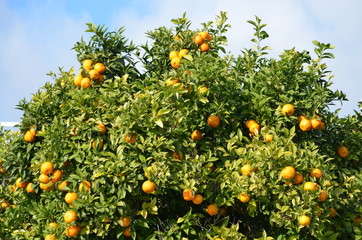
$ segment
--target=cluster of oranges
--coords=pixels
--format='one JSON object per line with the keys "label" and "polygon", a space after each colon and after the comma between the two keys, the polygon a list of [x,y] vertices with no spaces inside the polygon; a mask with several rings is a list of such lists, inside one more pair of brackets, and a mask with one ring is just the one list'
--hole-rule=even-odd
{"label": "cluster of oranges", "polygon": [[170,52],[169,55],[169,59],[171,62],[171,66],[175,69],[176,69],[181,65],[181,61],[182,57],[183,57],[188,54],[189,50],[185,49],[181,49],[183,50],[177,51],[175,50]]}
{"label": "cluster of oranges", "polygon": [[199,46],[199,48],[202,52],[206,52],[210,50],[210,45],[207,43],[212,40],[212,35],[205,31],[203,31],[194,36],[192,40]]}
{"label": "cluster of oranges", "polygon": [[326,128],[325,124],[318,115],[309,120],[305,115],[301,115],[298,117],[299,125],[300,129],[303,131],[308,131],[312,129],[317,130],[323,130],[323,132]]}
{"label": "cluster of oranges", "polygon": [[204,200],[202,195],[200,194],[194,194],[192,190],[193,189],[185,189],[184,191],[183,189],[182,195],[184,200],[187,201],[191,201],[196,205],[200,205],[203,201]]}
{"label": "cluster of oranges", "polygon": [[246,126],[249,130],[249,132],[253,135],[257,135],[260,131],[260,125],[254,120],[251,119],[247,121],[245,125],[246,125]]}
{"label": "cluster of oranges", "polygon": [[[219,127],[221,122],[219,116],[215,115],[210,115],[207,120],[207,125],[210,127],[215,128]],[[197,141],[201,140],[203,138],[202,133],[200,130],[196,129],[191,133],[191,139]]]}
{"label": "cluster of oranges", "polygon": [[24,135],[24,140],[27,142],[31,143],[35,141],[35,138],[37,134],[37,131],[35,130],[35,126],[32,126]]}
{"label": "cluster of oranges", "polygon": [[93,61],[90,59],[86,59],[85,61],[84,59],[82,66],[85,71],[86,71],[85,76],[86,74],[85,78],[80,72],[80,74],[74,77],[74,84],[78,87],[85,89],[89,88],[91,85],[91,81],[94,80],[100,83],[104,80],[104,76],[103,74],[106,69],[105,65],[102,63],[98,62],[93,65]]}

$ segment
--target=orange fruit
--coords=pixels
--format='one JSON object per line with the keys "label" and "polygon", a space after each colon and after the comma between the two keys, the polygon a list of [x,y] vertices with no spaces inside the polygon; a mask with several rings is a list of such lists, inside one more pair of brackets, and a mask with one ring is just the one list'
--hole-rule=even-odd
{"label": "orange fruit", "polygon": [[91,68],[93,61],[89,59],[85,59],[87,60],[84,60],[82,65],[85,70],[87,70],[88,73],[91,69]]}
{"label": "orange fruit", "polygon": [[310,121],[311,120],[305,119],[304,119],[300,122],[299,126],[302,131],[307,131],[311,130],[312,126],[312,125]]}
{"label": "orange fruit", "polygon": [[219,211],[218,207],[214,204],[211,204],[207,206],[206,212],[211,216],[217,215]]}
{"label": "orange fruit", "polygon": [[10,205],[10,203],[8,202],[2,202],[1,205],[2,208],[5,209],[9,207]]}
{"label": "orange fruit", "polygon": [[297,172],[296,173],[294,179],[294,184],[298,184],[302,183],[304,177],[303,176],[303,175]]}
{"label": "orange fruit", "polygon": [[100,74],[102,74],[106,69],[105,65],[102,63],[97,63],[95,64],[93,69],[99,73]]}
{"label": "orange fruit", "polygon": [[255,123],[251,123],[249,129],[250,133],[255,134],[253,135],[257,135],[260,131],[260,125],[258,123],[254,122]]}
{"label": "orange fruit", "polygon": [[361,223],[361,217],[355,217],[354,222],[356,225],[360,225]]}
{"label": "orange fruit", "polygon": [[190,201],[194,199],[194,195],[192,190],[190,189],[184,189],[182,195],[183,195],[183,199],[187,201]]}
{"label": "orange fruit", "polygon": [[299,114],[298,119],[299,124],[302,120],[306,119],[308,118],[304,115],[300,115]]}
{"label": "orange fruit", "polygon": [[329,216],[333,218],[337,215],[337,210],[334,208],[330,208],[330,212]]}
{"label": "orange fruit", "polygon": [[177,57],[182,57],[180,56],[179,56],[179,52],[177,51],[171,51],[169,54],[169,60],[171,61],[175,58]]}
{"label": "orange fruit", "polygon": [[291,104],[285,104],[282,108],[282,114],[285,116],[292,116],[294,113],[295,109],[293,105]]}
{"label": "orange fruit", "polygon": [[182,160],[182,156],[181,156],[176,152],[175,152],[172,154],[175,159]]}
{"label": "orange fruit", "polygon": [[100,83],[104,80],[104,75],[100,74],[99,75],[97,79],[99,84]]}
{"label": "orange fruit", "polygon": [[266,134],[265,134],[264,138],[264,142],[272,142],[274,136],[272,135],[274,134],[270,134],[268,133]]}
{"label": "orange fruit", "polygon": [[126,237],[131,237],[131,234],[130,227],[127,228],[123,231],[123,235]]}
{"label": "orange fruit", "polygon": [[202,203],[203,201],[203,196],[200,194],[195,194],[194,199],[193,197],[192,202],[196,205],[198,205]]}
{"label": "orange fruit", "polygon": [[56,222],[52,222],[48,224],[48,226],[54,228],[58,227],[58,224]]}
{"label": "orange fruit", "polygon": [[77,87],[81,87],[81,82],[83,78],[82,75],[78,75],[76,76],[75,76],[73,81],[74,83]]}
{"label": "orange fruit", "polygon": [[48,234],[46,235],[44,240],[56,240],[56,236],[52,234]]}
{"label": "orange fruit", "polygon": [[45,184],[49,183],[50,179],[49,176],[42,173],[42,175],[41,173],[38,179],[40,183],[44,183]]}
{"label": "orange fruit", "polygon": [[208,117],[207,121],[207,125],[213,128],[215,128],[219,127],[220,123],[220,118],[216,115],[212,115]]}
{"label": "orange fruit", "polygon": [[46,175],[47,175],[51,174],[54,170],[54,167],[52,163],[50,162],[46,162],[42,163],[42,164],[40,168],[40,172]]}
{"label": "orange fruit", "polygon": [[[97,149],[102,149],[104,144],[104,141],[102,139],[98,138],[97,140],[93,140],[91,143],[91,147],[93,148],[97,147]],[[98,145],[96,145],[96,142],[98,142]]]}
{"label": "orange fruit", "polygon": [[208,90],[209,89],[205,86],[199,86],[198,89],[198,91],[202,94],[206,93]]}
{"label": "orange fruit", "polygon": [[242,174],[246,176],[250,176],[254,169],[252,168],[250,164],[246,164],[242,166],[241,170],[240,170]]}
{"label": "orange fruit", "polygon": [[57,169],[55,170],[54,170],[52,174],[51,181],[56,182],[60,181],[62,177],[62,171],[58,169]]}
{"label": "orange fruit", "polygon": [[121,226],[124,227],[129,227],[131,223],[131,221],[129,217],[122,217],[120,218],[121,222]]}
{"label": "orange fruit", "polygon": [[16,186],[20,188],[26,188],[27,184],[27,182],[22,182],[22,178],[18,178],[16,181]]}
{"label": "orange fruit", "polygon": [[211,36],[208,32],[204,31],[202,32],[199,33],[199,34],[202,38],[204,40],[210,40],[208,41],[212,40],[212,34]]}
{"label": "orange fruit", "polygon": [[179,57],[181,58],[186,55],[188,55],[186,54],[190,51],[186,49],[184,49],[180,50],[180,52],[178,54]]}
{"label": "orange fruit", "polygon": [[180,57],[176,57],[172,59],[171,62],[171,66],[175,69],[177,69],[181,64],[181,58]]}
{"label": "orange fruit", "polygon": [[146,180],[142,185],[142,190],[146,193],[150,193],[154,192],[156,188],[156,184],[155,183],[150,181],[151,180]]}
{"label": "orange fruit", "polygon": [[171,77],[167,79],[165,83],[166,85],[167,86],[168,86],[178,83],[179,80],[173,77]]}
{"label": "orange fruit", "polygon": [[39,185],[41,189],[46,191],[50,191],[54,188],[54,184],[55,185],[53,181],[49,181],[48,183],[40,183],[40,185]]}
{"label": "orange fruit", "polygon": [[311,221],[310,217],[306,215],[303,215],[299,217],[299,221],[300,225],[304,226],[308,226],[309,225]]}
{"label": "orange fruit", "polygon": [[34,131],[28,130],[24,135],[24,140],[27,142],[31,143],[35,141],[36,132]]}
{"label": "orange fruit", "polygon": [[89,75],[90,79],[98,79],[100,75],[101,74],[97,71],[93,69],[89,71]]}
{"label": "orange fruit", "polygon": [[86,89],[90,87],[91,86],[91,82],[90,78],[86,77],[82,79],[81,84],[81,88]]}
{"label": "orange fruit", "polygon": [[347,147],[343,146],[340,146],[337,151],[338,155],[343,158],[347,157],[349,155],[349,151]]}
{"label": "orange fruit", "polygon": [[327,130],[326,129],[326,126],[324,122],[321,122],[319,129],[323,131]]}
{"label": "orange fruit", "polygon": [[250,196],[249,196],[244,192],[240,194],[239,193],[238,199],[242,202],[244,203],[249,202],[250,198]]}
{"label": "orange fruit", "polygon": [[82,229],[80,226],[76,225],[70,225],[66,230],[66,236],[71,237],[77,236]]}
{"label": "orange fruit", "polygon": [[96,125],[98,129],[99,129],[101,134],[105,134],[107,132],[107,128],[106,127],[104,124],[98,124]]}
{"label": "orange fruit", "polygon": [[88,191],[90,190],[92,186],[90,182],[85,180],[83,181],[79,184],[79,189],[77,189],[81,192],[84,191]]}
{"label": "orange fruit", "polygon": [[252,123],[256,123],[256,121],[251,119],[249,120],[247,120],[245,124],[245,125],[249,130]]}
{"label": "orange fruit", "polygon": [[285,167],[282,171],[282,177],[287,180],[293,179],[295,176],[296,172],[294,168],[295,167],[289,166]]}
{"label": "orange fruit", "polygon": [[198,141],[202,139],[203,137],[201,131],[197,130],[194,130],[191,135],[191,138],[196,141]]}
{"label": "orange fruit", "polygon": [[136,142],[136,135],[137,134],[133,133],[130,135],[131,134],[126,134],[125,138],[126,142],[133,144]]}
{"label": "orange fruit", "polygon": [[327,197],[327,192],[323,190],[320,192],[318,199],[320,201],[318,202],[322,202],[326,201]]}
{"label": "orange fruit", "polygon": [[26,187],[26,191],[29,193],[35,193],[35,191],[33,187],[33,183],[28,183]]}
{"label": "orange fruit", "polygon": [[58,189],[62,191],[68,191],[64,188],[67,187],[68,183],[67,181],[66,181],[62,181],[62,182],[58,184]]}
{"label": "orange fruit", "polygon": [[206,52],[210,50],[210,47],[208,43],[204,43],[199,46],[201,47],[199,47],[202,52]]}
{"label": "orange fruit", "polygon": [[194,36],[193,41],[194,42],[200,46],[201,45],[204,43],[204,40],[200,34],[196,34],[198,35]]}
{"label": "orange fruit", "polygon": [[69,211],[65,212],[64,217],[64,221],[67,223],[71,223],[77,220],[77,213],[72,210],[67,210]]}
{"label": "orange fruit", "polygon": [[311,182],[305,182],[304,185],[303,189],[309,191],[313,191],[317,188],[316,187],[315,183]]}
{"label": "orange fruit", "polygon": [[321,178],[322,176],[323,175],[321,170],[317,168],[312,170],[311,169],[310,176],[318,178]]}
{"label": "orange fruit", "polygon": [[78,194],[73,192],[69,192],[65,195],[65,199],[64,197],[66,203],[70,204],[74,203],[72,202],[78,199]]}
{"label": "orange fruit", "polygon": [[318,118],[314,117],[316,118],[313,118],[309,121],[311,121],[312,129],[313,129],[317,130],[321,128],[321,125],[322,121]]}

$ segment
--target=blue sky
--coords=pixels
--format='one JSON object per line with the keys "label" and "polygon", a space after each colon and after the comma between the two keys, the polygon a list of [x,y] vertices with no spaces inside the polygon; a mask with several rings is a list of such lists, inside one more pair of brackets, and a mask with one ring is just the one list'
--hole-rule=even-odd
{"label": "blue sky", "polygon": [[164,25],[171,26],[170,19],[180,17],[185,12],[195,28],[200,27],[199,23],[211,20],[221,11],[227,11],[232,29],[228,32],[229,43],[228,50],[235,54],[245,47],[250,47],[249,40],[252,36],[252,29],[245,21],[253,19],[256,14],[268,25],[266,29],[271,37],[266,43],[272,48],[272,52],[275,57],[283,50],[294,47],[298,50],[304,50],[313,51],[312,41],[317,40],[322,42],[331,43],[336,46],[334,52],[336,59],[326,62],[335,75],[333,89],[339,89],[346,93],[350,101],[336,107],[342,107],[340,115],[344,116],[353,113],[353,109],[357,109],[357,102],[362,99],[362,81],[360,72],[362,68],[362,46],[360,42],[362,35],[362,1],[356,0],[317,0],[294,1],[286,0],[259,0],[255,1],[243,0],[213,0],[203,1],[186,0],[182,1],[150,0],[104,0],[100,1],[66,0],[0,0],[0,103],[0,121],[19,121],[22,113],[14,108],[21,98],[29,99],[46,81],[53,81],[46,74],[50,71],[57,72],[59,66],[69,70],[73,65],[76,69],[80,66],[76,59],[76,53],[70,49],[84,34],[86,23],[104,24],[111,30],[124,26],[126,37],[139,44],[146,41],[145,31]]}

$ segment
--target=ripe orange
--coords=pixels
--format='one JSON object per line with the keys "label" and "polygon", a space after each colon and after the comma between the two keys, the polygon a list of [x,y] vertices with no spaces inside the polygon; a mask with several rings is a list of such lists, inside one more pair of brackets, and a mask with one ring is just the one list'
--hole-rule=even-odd
{"label": "ripe orange", "polygon": [[282,108],[282,113],[284,116],[289,115],[287,116],[292,116],[294,113],[295,109],[293,105],[291,104],[285,104]]}
{"label": "ripe orange", "polygon": [[46,162],[42,163],[42,164],[40,168],[40,172],[46,175],[47,175],[51,174],[54,170],[54,167],[52,163],[50,162]]}
{"label": "ripe orange", "polygon": [[212,34],[211,36],[208,32],[204,31],[202,32],[199,33],[199,34],[202,38],[204,40],[212,40]]}
{"label": "ripe orange", "polygon": [[102,82],[104,79],[104,75],[100,74],[99,73],[98,79],[97,77],[98,83],[102,83]]}
{"label": "ripe orange", "polygon": [[171,62],[174,58],[178,57],[182,57],[180,56],[178,51],[171,51],[169,54],[169,59]]}
{"label": "ripe orange", "polygon": [[79,186],[79,192],[85,191],[89,191],[90,190],[92,186],[90,182],[85,180],[81,182]]}
{"label": "ripe orange", "polygon": [[195,194],[194,199],[193,197],[192,202],[196,205],[198,205],[202,203],[203,201],[203,196],[200,194]]}
{"label": "ripe orange", "polygon": [[91,69],[91,68],[93,61],[89,59],[85,59],[87,60],[84,60],[82,65],[85,70],[87,70],[88,73]]}
{"label": "ripe orange", "polygon": [[127,228],[123,231],[123,235],[126,237],[131,237],[131,234],[130,227]]}
{"label": "ripe orange", "polygon": [[302,120],[306,119],[308,118],[304,115],[300,115],[299,114],[298,119],[299,124]]}
{"label": "ripe orange", "polygon": [[327,197],[327,192],[323,190],[322,190],[319,195],[318,199],[321,203],[322,202],[326,201]]}
{"label": "ripe orange", "polygon": [[65,212],[64,216],[64,220],[66,223],[70,223],[73,222],[77,220],[77,213],[72,210],[67,210],[69,211]]}
{"label": "ripe orange", "polygon": [[249,202],[250,198],[250,196],[249,196],[244,192],[240,194],[239,193],[238,199],[242,202],[244,203]]}
{"label": "ripe orange", "polygon": [[133,144],[136,142],[136,135],[137,134],[133,133],[130,135],[131,134],[126,134],[125,138],[126,142]]}
{"label": "ripe orange", "polygon": [[208,43],[204,43],[199,46],[201,47],[199,47],[202,52],[206,52],[210,50],[210,47]]}
{"label": "ripe orange", "polygon": [[273,134],[268,133],[266,134],[265,134],[264,138],[264,142],[272,142],[274,136],[273,135]]}
{"label": "ripe orange", "polygon": [[171,77],[167,79],[165,83],[166,85],[167,86],[168,86],[178,83],[179,80],[174,77]]}
{"label": "ripe orange", "polygon": [[62,181],[60,184],[59,182],[58,189],[62,191],[68,191],[64,188],[67,187],[68,183],[67,181],[66,181]]}
{"label": "ripe orange", "polygon": [[180,50],[180,52],[178,54],[179,57],[181,58],[186,55],[188,55],[186,54],[190,51],[186,49],[184,49]]}
{"label": "ripe orange", "polygon": [[312,170],[311,169],[310,176],[318,178],[321,178],[322,176],[323,175],[321,170],[317,168]]}
{"label": "ripe orange", "polygon": [[81,84],[81,88],[86,89],[90,87],[91,86],[91,82],[90,78],[86,77],[82,79]]}
{"label": "ripe orange", "polygon": [[282,171],[282,177],[287,180],[293,179],[295,176],[296,172],[294,168],[295,167],[289,166],[285,167]]}
{"label": "ripe orange", "polygon": [[202,94],[206,93],[208,90],[209,89],[205,86],[199,86],[198,89],[198,91]]}
{"label": "ripe orange", "polygon": [[[104,144],[104,141],[102,139],[98,138],[97,140],[93,140],[91,143],[91,147],[93,148],[97,147],[97,149],[102,149]],[[98,145],[96,145],[96,143],[98,140]]]}
{"label": "ripe orange", "polygon": [[194,36],[193,41],[194,42],[200,46],[201,45],[204,43],[204,40],[200,34],[196,34],[198,35]]}
{"label": "ripe orange", "polygon": [[10,203],[8,202],[2,202],[1,205],[2,208],[5,209],[9,207],[10,205]]}
{"label": "ripe orange", "polygon": [[24,140],[27,142],[31,143],[35,141],[36,132],[34,131],[28,130],[24,135]]}
{"label": "ripe orange", "polygon": [[73,192],[69,192],[65,195],[65,199],[64,197],[66,203],[70,204],[74,203],[72,202],[78,199],[78,194]]}
{"label": "ripe orange", "polygon": [[176,152],[175,152],[172,154],[175,159],[182,160],[182,156],[181,156]]}
{"label": "ripe orange", "polygon": [[122,217],[120,218],[121,222],[121,226],[124,227],[129,227],[131,223],[131,221],[129,217]]}
{"label": "ripe orange", "polygon": [[49,176],[42,173],[42,175],[41,173],[38,179],[40,183],[45,183],[43,184],[49,183],[50,179]]}
{"label": "ripe orange", "polygon": [[297,172],[296,173],[294,179],[294,184],[298,184],[302,183],[304,177],[303,176],[303,175]]}
{"label": "ripe orange", "polygon": [[56,182],[60,181],[62,177],[62,171],[58,169],[57,169],[55,170],[54,170],[52,174],[51,181]]}
{"label": "ripe orange", "polygon": [[82,75],[78,75],[74,77],[74,82],[73,80],[74,84],[78,87],[81,87],[81,82],[83,78]]}
{"label": "ripe orange", "polygon": [[208,119],[207,120],[207,125],[213,128],[215,128],[219,127],[220,123],[220,118],[216,115],[210,115]]}
{"label": "ripe orange", "polygon": [[251,119],[250,119],[246,121],[245,125],[249,130],[252,123],[256,123],[256,121]]}
{"label": "ripe orange", "polygon": [[17,179],[16,182],[16,186],[20,188],[26,188],[27,184],[27,182],[22,182],[22,178],[21,177]]}
{"label": "ripe orange", "polygon": [[311,221],[310,217],[306,215],[303,215],[299,217],[299,221],[300,225],[304,226],[308,226],[309,225]]}
{"label": "ripe orange", "polygon": [[93,69],[89,71],[89,75],[90,79],[98,79],[100,75],[101,74],[97,71]]}
{"label": "ripe orange", "polygon": [[70,225],[66,230],[66,236],[71,237],[77,236],[82,229],[79,225]]}
{"label": "ripe orange", "polygon": [[54,228],[58,227],[58,224],[56,222],[52,222],[48,224],[48,226]]}
{"label": "ripe orange", "polygon": [[40,183],[40,188],[46,191],[50,191],[54,188],[54,184],[55,185],[53,181],[49,181],[48,183]]}
{"label": "ripe orange", "polygon": [[315,183],[311,182],[305,182],[304,185],[303,189],[309,191],[313,191],[317,188],[316,187]]}
{"label": "ripe orange", "polygon": [[102,74],[106,69],[105,65],[102,63],[97,63],[95,64],[93,69],[99,73],[100,74]]}
{"label": "ripe orange", "polygon": [[29,193],[35,193],[35,191],[33,187],[33,183],[28,183],[26,187],[26,191]]}
{"label": "ripe orange", "polygon": [[312,126],[312,125],[310,121],[311,120],[305,119],[304,119],[300,122],[299,126],[302,131],[307,131],[311,130]]}
{"label": "ripe orange", "polygon": [[347,157],[349,155],[349,151],[347,147],[343,146],[340,146],[337,151],[338,155],[343,158]]}
{"label": "ripe orange", "polygon": [[47,234],[44,240],[56,240],[56,236],[52,234]]}
{"label": "ripe orange", "polygon": [[322,121],[317,117],[315,117],[310,120],[311,121],[312,129],[313,129],[317,130],[321,128],[321,125]]}
{"label": "ripe orange", "polygon": [[177,69],[181,64],[181,58],[180,57],[176,57],[174,58],[173,58],[171,62],[171,66],[175,69]]}
{"label": "ripe orange", "polygon": [[337,215],[337,210],[334,208],[330,208],[330,212],[329,216],[333,218]]}
{"label": "ripe orange", "polygon": [[254,122],[255,123],[252,123],[248,126],[250,126],[249,129],[250,133],[251,133],[255,135],[257,135],[260,131],[260,125],[258,123]]}
{"label": "ripe orange", "polygon": [[191,135],[191,138],[196,141],[198,141],[202,139],[203,137],[201,131],[197,130],[194,130]]}
{"label": "ripe orange", "polygon": [[146,193],[150,193],[154,192],[156,188],[156,184],[155,183],[150,181],[151,180],[146,180],[142,185],[142,190]]}
{"label": "ripe orange", "polygon": [[240,170],[242,174],[246,176],[250,176],[252,171],[253,171],[253,169],[250,164],[246,164],[242,166],[241,170]]}
{"label": "ripe orange", "polygon": [[100,131],[101,134],[105,134],[107,131],[107,129],[105,125],[103,124],[98,124],[96,125]]}
{"label": "ripe orange", "polygon": [[184,189],[182,195],[183,195],[183,199],[187,201],[190,201],[194,199],[194,195],[192,190],[190,189]]}
{"label": "ripe orange", "polygon": [[323,131],[327,130],[326,129],[326,126],[324,122],[321,122],[319,129]]}
{"label": "ripe orange", "polygon": [[217,215],[219,211],[218,207],[214,204],[211,204],[207,206],[206,212],[211,216]]}

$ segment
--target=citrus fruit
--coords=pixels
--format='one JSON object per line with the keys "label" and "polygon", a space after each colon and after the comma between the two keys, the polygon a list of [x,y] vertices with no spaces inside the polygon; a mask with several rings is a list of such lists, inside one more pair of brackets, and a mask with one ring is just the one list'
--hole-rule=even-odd
{"label": "citrus fruit", "polygon": [[282,177],[287,180],[293,179],[295,176],[296,172],[294,168],[295,167],[289,166],[285,167],[282,171]]}
{"label": "citrus fruit", "polygon": [[215,128],[219,127],[220,123],[220,118],[216,115],[212,115],[208,117],[207,121],[207,125],[213,128]]}
{"label": "citrus fruit", "polygon": [[198,205],[202,203],[203,201],[203,196],[200,194],[195,194],[194,199],[193,197],[192,202],[196,205]]}
{"label": "citrus fruit", "polygon": [[240,194],[239,193],[238,199],[242,202],[244,203],[249,202],[250,198],[250,196],[248,196],[245,192]]}
{"label": "citrus fruit", "polygon": [[142,190],[146,193],[150,193],[154,192],[156,188],[156,184],[153,182],[149,180],[146,180],[142,185]]}
{"label": "citrus fruit", "polygon": [[309,225],[311,221],[310,217],[306,215],[303,215],[299,217],[299,221],[300,225],[304,226],[308,226]]}
{"label": "citrus fruit", "polygon": [[191,135],[191,138],[196,141],[198,141],[202,139],[203,137],[201,131],[197,130],[194,130]]}
{"label": "citrus fruit", "polygon": [[206,212],[211,216],[217,215],[219,211],[218,207],[214,204],[211,204],[207,206]]}
{"label": "citrus fruit", "polygon": [[293,105],[291,104],[285,104],[282,108],[282,114],[285,116],[291,116],[293,115],[295,110]]}
{"label": "citrus fruit", "polygon": [[187,201],[190,201],[194,199],[194,195],[192,190],[190,189],[184,189],[182,195],[183,195],[183,199]]}
{"label": "citrus fruit", "polygon": [[67,210],[69,211],[65,212],[64,216],[64,220],[66,223],[70,223],[75,221],[77,220],[77,216],[76,212],[75,212],[72,210]]}

